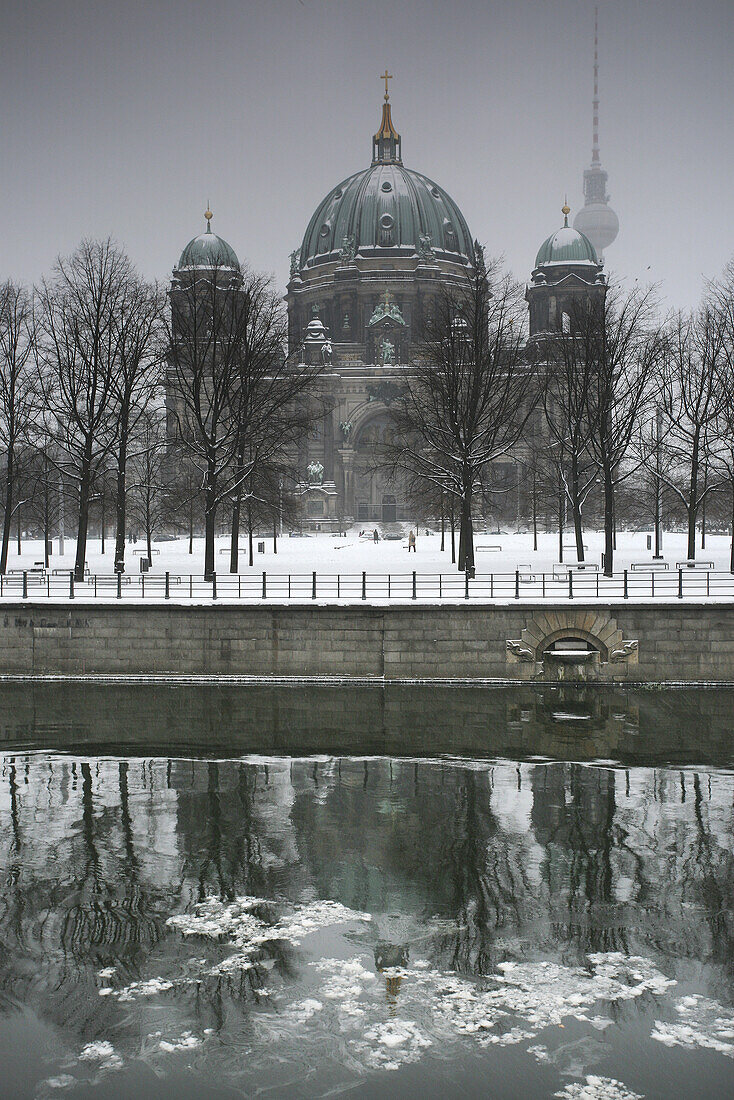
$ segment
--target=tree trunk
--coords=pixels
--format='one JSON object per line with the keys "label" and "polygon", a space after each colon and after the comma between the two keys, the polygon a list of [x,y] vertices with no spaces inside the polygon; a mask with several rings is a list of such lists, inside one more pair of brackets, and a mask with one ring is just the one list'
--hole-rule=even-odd
{"label": "tree trunk", "polygon": [[451,557],[452,565],[456,563],[455,529],[454,499],[452,495],[450,506],[450,519],[451,541]]}
{"label": "tree trunk", "polygon": [[558,476],[558,532],[559,554],[559,562],[562,563],[564,559],[563,554],[564,520],[564,502],[563,489],[561,475],[559,469]]}
{"label": "tree trunk", "polygon": [[254,562],[253,529],[252,518],[251,497],[248,497],[247,511],[248,523],[248,542],[249,566],[253,568]]}
{"label": "tree trunk", "polygon": [[194,520],[194,507],[193,486],[191,486],[189,501],[189,540],[188,551],[189,555],[193,555]]}
{"label": "tree trunk", "polygon": [[239,565],[239,541],[241,510],[241,488],[239,488],[232,506],[231,537],[230,552],[230,573],[237,573]]}
{"label": "tree trunk", "polygon": [[730,564],[730,572],[734,575],[734,478],[731,483],[732,495],[731,531],[731,541]]}
{"label": "tree trunk", "polygon": [[472,519],[472,490],[470,477],[465,475],[463,479],[460,524],[459,561],[458,566],[460,571],[466,571],[470,576],[474,576],[474,553]]}
{"label": "tree trunk", "polygon": [[121,438],[118,453],[115,506],[115,520],[116,526],[114,564],[114,571],[124,573],[125,567],[126,487],[127,433],[121,427]]}
{"label": "tree trunk", "polygon": [[694,560],[696,555],[696,527],[698,507],[697,502],[697,492],[699,457],[699,446],[698,437],[694,436],[691,455],[691,476],[687,511],[688,525],[687,556],[688,560]]}
{"label": "tree trunk", "polygon": [[210,464],[207,469],[205,488],[205,552],[204,575],[205,580],[211,580],[215,572],[215,533],[216,511],[216,475],[213,465]]}
{"label": "tree trunk", "polygon": [[575,456],[572,462],[572,512],[574,525],[577,559],[578,562],[584,562],[584,552],[581,509],[579,483],[578,464]]}
{"label": "tree trunk", "polygon": [[604,497],[605,549],[605,563],[604,574],[612,577],[614,562],[614,487],[611,467],[604,467]]}
{"label": "tree trunk", "polygon": [[19,501],[16,507],[17,523],[17,551],[19,558],[22,552],[22,543],[21,520],[21,504]]}
{"label": "tree trunk", "polygon": [[7,475],[5,501],[5,508],[2,537],[2,548],[0,552],[0,573],[6,573],[12,516],[13,500],[14,454],[12,445],[8,448],[7,463]]}
{"label": "tree trunk", "polygon": [[89,513],[89,500],[91,485],[91,438],[85,448],[85,453],[82,464],[82,472],[79,497],[79,515],[78,519],[76,553],[74,571],[74,579],[81,583],[84,579]]}
{"label": "tree trunk", "polygon": [[532,513],[533,535],[533,550],[537,552],[538,546],[537,504],[537,474],[534,466],[533,471],[532,496]]}
{"label": "tree trunk", "polygon": [[443,494],[441,494],[441,511],[440,515],[441,525],[441,544],[440,549],[442,553],[445,548],[445,515]]}

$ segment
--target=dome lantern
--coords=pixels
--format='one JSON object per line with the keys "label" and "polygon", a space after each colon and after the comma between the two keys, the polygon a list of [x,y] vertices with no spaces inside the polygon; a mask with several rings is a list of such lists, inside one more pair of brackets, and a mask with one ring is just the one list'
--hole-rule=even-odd
{"label": "dome lantern", "polygon": [[388,81],[394,77],[386,71],[379,77],[385,81],[385,92],[380,127],[373,138],[373,163],[402,163],[401,154],[401,139],[392,122],[388,86]]}

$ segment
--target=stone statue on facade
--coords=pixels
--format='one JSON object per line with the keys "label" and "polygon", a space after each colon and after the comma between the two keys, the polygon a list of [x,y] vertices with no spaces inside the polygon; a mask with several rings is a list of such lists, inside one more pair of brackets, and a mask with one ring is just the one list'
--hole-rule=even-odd
{"label": "stone statue on facade", "polygon": [[347,265],[353,262],[355,257],[356,245],[355,237],[352,235],[344,236],[341,250],[340,251],[340,261],[343,265]]}
{"label": "stone statue on facade", "polygon": [[429,263],[434,261],[434,255],[432,247],[432,237],[428,234],[419,234],[418,255],[420,260]]}
{"label": "stone statue on facade", "polygon": [[339,426],[343,436],[345,442],[348,442],[351,435],[352,430],[353,426],[351,421],[340,422]]}
{"label": "stone statue on facade", "polygon": [[299,275],[300,271],[300,249],[297,249],[290,253],[290,278],[292,279]]}
{"label": "stone statue on facade", "polygon": [[309,484],[316,484],[321,485],[323,481],[324,467],[319,461],[313,461],[307,467],[307,473]]}
{"label": "stone statue on facade", "polygon": [[321,348],[321,357],[323,365],[330,365],[332,361],[332,356],[333,352],[331,340],[326,339]]}
{"label": "stone statue on facade", "polygon": [[395,345],[388,339],[384,339],[381,346],[381,356],[383,364],[387,365],[395,363]]}

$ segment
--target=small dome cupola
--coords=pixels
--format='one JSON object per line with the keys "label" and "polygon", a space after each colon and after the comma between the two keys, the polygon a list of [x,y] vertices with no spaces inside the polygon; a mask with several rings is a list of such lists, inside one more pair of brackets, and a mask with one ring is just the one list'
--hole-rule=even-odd
{"label": "small dome cupola", "polygon": [[564,225],[544,241],[538,252],[535,263],[536,268],[552,266],[592,266],[595,270],[601,266],[593,245],[589,239],[578,230],[569,226],[568,221],[569,207],[565,202],[562,210],[564,217]]}
{"label": "small dome cupola", "polygon": [[205,232],[192,239],[183,250],[178,265],[178,269],[193,268],[230,268],[239,272],[239,261],[232,247],[222,238],[212,232],[211,225],[212,213],[207,203],[207,209],[204,215],[207,223]]}
{"label": "small dome cupola", "polygon": [[380,127],[373,138],[373,164],[381,163],[386,164],[393,163],[402,164],[401,151],[401,138],[393,125],[391,117],[391,109],[389,100],[388,81],[393,78],[386,68],[385,73],[379,78],[385,80],[385,92]]}

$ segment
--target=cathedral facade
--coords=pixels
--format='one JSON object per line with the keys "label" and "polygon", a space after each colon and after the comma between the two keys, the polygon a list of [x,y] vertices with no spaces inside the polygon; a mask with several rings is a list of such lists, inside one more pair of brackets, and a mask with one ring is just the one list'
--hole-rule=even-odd
{"label": "cathedral facade", "polygon": [[[399,480],[391,479],[374,464],[375,444],[391,440],[392,409],[436,298],[468,277],[481,253],[458,206],[438,183],[403,164],[401,137],[392,120],[386,73],[382,118],[372,141],[371,164],[335,185],[315,208],[299,248],[292,253],[287,293],[289,353],[321,366],[318,398],[324,413],[298,456],[297,488],[304,527],[339,530],[346,522],[389,523],[411,518]],[[568,206],[563,206],[564,224],[541,245],[527,290],[530,340],[567,327],[579,296],[594,297],[606,293],[604,267],[590,238],[568,223]],[[215,263],[236,275],[238,264],[234,251],[207,226],[207,231],[188,244],[174,273],[173,290],[190,270]]]}

